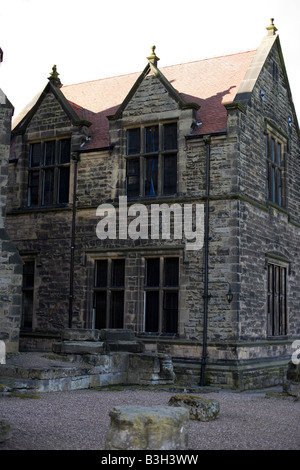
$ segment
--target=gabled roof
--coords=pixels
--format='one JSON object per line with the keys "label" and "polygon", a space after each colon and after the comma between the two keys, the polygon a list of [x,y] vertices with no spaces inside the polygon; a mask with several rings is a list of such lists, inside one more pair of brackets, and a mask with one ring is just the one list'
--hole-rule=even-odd
{"label": "gabled roof", "polygon": [[[46,93],[50,91],[54,93],[73,123],[91,125],[89,130],[91,139],[86,143],[84,150],[90,150],[108,147],[110,143],[109,132],[109,120],[120,118],[124,110],[132,97],[142,82],[149,73],[154,73],[163,84],[171,97],[177,102],[179,107],[193,107],[196,111],[197,126],[193,130],[193,135],[199,135],[225,133],[227,124],[227,106],[238,103],[246,106],[265,61],[271,49],[276,41],[281,60],[283,71],[285,70],[280,44],[272,19],[268,29],[268,33],[257,50],[243,52],[160,68],[157,67],[158,58],[154,52],[154,47],[145,69],[141,72],[65,86],[61,86],[55,66],[45,89],[36,97],[34,101],[22,116],[14,130],[22,131],[27,125]],[[286,75],[287,86],[290,98],[291,96]]]}
{"label": "gabled roof", "polygon": [[[201,134],[226,132],[227,112],[224,104],[233,102],[240,85],[255,55],[255,50],[241,53],[164,67],[156,70],[169,82],[169,86],[174,89],[182,103],[189,103],[193,106],[198,105],[197,120],[202,123],[197,129],[197,133]],[[148,65],[142,73],[136,73],[61,87],[61,91],[69,101],[78,105],[84,110],[84,118],[93,123],[90,129],[93,138],[85,148],[101,148],[109,145],[109,122],[107,118],[115,114],[122,105],[126,104],[126,98],[148,71]]]}

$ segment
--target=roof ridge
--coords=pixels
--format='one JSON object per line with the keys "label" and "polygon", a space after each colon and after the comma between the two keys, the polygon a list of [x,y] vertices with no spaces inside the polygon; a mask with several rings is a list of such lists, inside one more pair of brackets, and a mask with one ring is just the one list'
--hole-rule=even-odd
{"label": "roof ridge", "polygon": [[175,64],[167,65],[160,68],[161,69],[167,68],[174,67],[181,65],[191,64],[199,62],[203,62],[207,60],[222,58],[225,58],[231,56],[243,54],[256,52],[257,50],[257,48],[253,48],[255,49],[252,49],[241,51],[234,53],[230,53],[221,55],[211,56],[205,57],[201,59],[191,60],[186,62],[182,62]]}
{"label": "roof ridge", "polygon": [[[182,62],[175,64],[166,65],[159,68],[160,70],[164,70],[164,69],[173,67],[177,67],[181,65],[191,64],[199,62],[203,62],[209,60],[221,58],[248,53],[254,52],[258,49],[250,49],[248,50],[241,51],[234,53],[230,53],[226,54],[207,57],[201,59],[191,60],[186,62]],[[83,81],[75,83],[61,86],[63,90],[68,87],[72,87],[90,83],[93,83],[107,80],[111,80],[117,78],[127,77],[132,75],[136,75],[142,73],[142,71],[134,71],[136,72],[131,72],[118,75],[114,75],[107,77],[103,77],[98,79]]]}
{"label": "roof ridge", "polygon": [[100,79],[89,80],[75,83],[66,85],[63,85],[62,88],[73,87],[79,85],[85,84],[102,81],[114,79],[112,78],[119,78],[127,76],[134,75],[141,73],[142,72],[136,71],[136,72],[132,72],[126,73],[119,75],[112,76],[99,78]]}

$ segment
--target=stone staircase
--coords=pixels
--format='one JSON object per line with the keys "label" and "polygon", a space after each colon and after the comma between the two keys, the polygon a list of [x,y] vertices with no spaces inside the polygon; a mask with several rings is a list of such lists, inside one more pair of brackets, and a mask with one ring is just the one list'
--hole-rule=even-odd
{"label": "stone staircase", "polygon": [[88,356],[98,354],[107,354],[113,352],[123,352],[140,353],[144,352],[144,347],[143,343],[137,340],[134,334],[131,330],[115,329],[91,330],[75,329],[65,329],[62,335],[61,341],[54,343],[52,348],[55,353],[71,357],[84,356],[85,362],[89,360]]}
{"label": "stone staircase", "polygon": [[31,362],[26,364],[18,363],[18,356],[15,361],[0,366],[0,392],[4,393],[19,392],[28,392],[65,391],[116,385],[164,385],[173,384],[175,380],[172,361],[170,357],[164,354],[157,354],[145,352],[143,343],[137,340],[132,330],[111,329],[99,330],[65,329],[59,342],[53,343],[53,354],[43,354],[39,358],[39,363],[35,362],[36,354],[24,353]]}

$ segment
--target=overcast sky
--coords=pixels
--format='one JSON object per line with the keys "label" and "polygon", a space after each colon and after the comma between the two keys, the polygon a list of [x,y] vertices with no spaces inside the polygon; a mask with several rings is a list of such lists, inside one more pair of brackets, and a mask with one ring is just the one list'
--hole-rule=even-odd
{"label": "overcast sky", "polygon": [[176,0],[40,0],[1,0],[0,13],[0,45],[5,55],[0,70],[0,87],[15,107],[15,117],[46,84],[53,65],[56,64],[62,83],[66,85],[129,73],[142,71],[148,62],[146,58],[151,52],[151,46],[155,44],[160,67],[221,55],[256,49],[267,32],[266,28],[270,23],[270,18],[274,18],[280,39],[296,111],[300,122],[300,44],[299,35],[300,13],[300,0],[252,0],[248,2],[241,0],[196,0],[192,1]]}

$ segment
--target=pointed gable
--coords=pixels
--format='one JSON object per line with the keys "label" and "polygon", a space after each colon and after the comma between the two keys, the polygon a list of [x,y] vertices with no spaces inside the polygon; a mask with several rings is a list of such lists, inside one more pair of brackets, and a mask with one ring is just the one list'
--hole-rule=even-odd
{"label": "pointed gable", "polygon": [[[270,68],[269,76],[273,76],[273,84],[277,89],[279,84],[278,82],[279,78],[278,71],[275,72],[274,58],[273,54],[276,54],[279,66],[282,72],[282,81],[283,89],[286,89],[287,97],[293,115],[293,119],[299,138],[300,136],[299,126],[297,116],[293,102],[292,96],[282,51],[279,37],[276,33],[277,29],[274,24],[274,19],[271,18],[270,26],[266,28],[268,33],[263,39],[255,54],[251,63],[246,73],[244,78],[241,82],[239,88],[235,97],[234,102],[247,106],[256,86],[258,86],[260,80],[260,76],[269,64]],[[261,99],[264,100],[264,84],[261,84],[262,88],[261,93]]]}
{"label": "pointed gable", "polygon": [[178,108],[178,100],[175,100],[173,96],[168,93],[168,91],[161,80],[159,75],[152,73],[150,68],[147,69],[149,73],[144,76],[142,81],[137,86],[135,85],[117,111],[115,115],[109,117],[111,119],[115,119],[122,116],[123,117],[135,116],[141,114],[145,110],[150,114],[159,112],[162,110],[174,110]]}
{"label": "pointed gable", "polygon": [[110,120],[119,118],[125,116],[139,115],[144,108],[148,114],[185,108],[199,108],[198,104],[186,102],[180,93],[173,87],[171,83],[157,67],[158,58],[155,53],[155,46],[152,46],[152,53],[148,58],[149,62],[143,72],[138,78],[120,106],[114,115],[109,116]]}
{"label": "pointed gable", "polygon": [[33,101],[17,119],[14,123],[13,134],[22,134],[26,131],[34,130],[44,124],[48,130],[73,125],[82,125],[80,124],[91,125],[88,121],[82,119],[80,106],[79,106],[68,101],[55,82],[49,76],[49,81],[43,91],[36,96]]}
{"label": "pointed gable", "polygon": [[144,87],[151,83],[161,95],[169,104],[180,108],[189,107],[197,110],[197,120],[200,124],[194,131],[199,135],[210,133],[226,132],[227,118],[227,112],[224,104],[233,102],[240,85],[252,61],[256,51],[248,51],[246,52],[160,68],[156,67],[155,63],[149,62],[142,73],[136,73],[72,85],[63,86],[61,90],[67,100],[78,105],[84,109],[85,117],[93,123],[90,129],[92,139],[85,147],[85,149],[101,148],[109,146],[109,119],[117,119],[124,111],[129,112],[131,106],[130,102],[133,98],[136,104],[138,99],[142,107],[145,100],[145,91]]}

